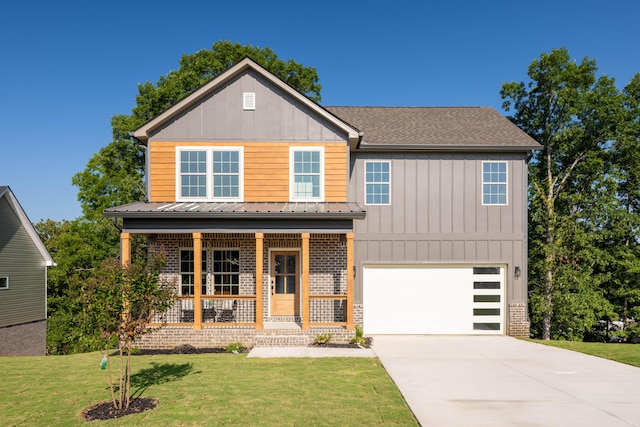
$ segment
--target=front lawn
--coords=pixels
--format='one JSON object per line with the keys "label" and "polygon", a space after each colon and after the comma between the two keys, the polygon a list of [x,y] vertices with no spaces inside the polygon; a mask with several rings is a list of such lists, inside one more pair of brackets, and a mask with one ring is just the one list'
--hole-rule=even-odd
{"label": "front lawn", "polygon": [[556,347],[575,351],[616,361],[638,367],[640,367],[640,344],[622,344],[606,343],[586,342],[564,341],[555,341],[533,340],[532,341],[543,344]]}
{"label": "front lawn", "polygon": [[[176,355],[135,356],[132,361],[132,392],[159,400],[158,408],[118,420],[91,422],[97,425],[178,425],[182,426],[219,425],[280,426],[337,425],[418,425],[399,392],[376,358],[329,358],[249,359],[243,354],[191,354]],[[3,357],[0,378],[0,412],[3,426],[27,425],[31,426],[78,425],[86,424],[82,416],[83,410],[110,398],[106,370],[100,370],[101,353],[90,353],[70,356],[28,357]],[[117,358],[111,357],[114,370]]]}

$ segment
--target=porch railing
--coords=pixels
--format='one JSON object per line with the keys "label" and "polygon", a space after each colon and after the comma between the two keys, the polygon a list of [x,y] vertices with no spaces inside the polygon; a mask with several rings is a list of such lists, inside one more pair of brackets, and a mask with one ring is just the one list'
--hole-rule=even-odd
{"label": "porch railing", "polygon": [[[256,322],[255,314],[256,312],[256,295],[248,295],[206,296],[202,295],[199,309],[201,313],[202,326],[255,326]],[[194,326],[195,318],[194,297],[177,297],[177,299],[172,307],[164,313],[155,314],[151,326],[158,325],[164,323],[169,326]]]}
{"label": "porch railing", "polygon": [[347,294],[317,294],[315,295],[309,295],[309,322],[311,326],[346,326],[347,322]]}
{"label": "porch railing", "polygon": [[[199,309],[201,312],[202,326],[250,326],[256,327],[256,295],[234,295],[216,296],[202,295]],[[316,294],[309,296],[309,326],[347,326],[347,294]],[[172,307],[164,313],[156,314],[150,326],[158,326],[163,323],[169,326],[194,326],[195,320],[194,297],[182,296],[177,298]]]}

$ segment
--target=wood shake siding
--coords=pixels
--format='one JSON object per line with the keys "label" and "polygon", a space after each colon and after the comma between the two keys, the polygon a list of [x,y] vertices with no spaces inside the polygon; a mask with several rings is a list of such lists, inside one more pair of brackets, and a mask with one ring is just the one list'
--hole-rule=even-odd
{"label": "wood shake siding", "polygon": [[150,202],[171,202],[177,200],[176,187],[176,148],[181,146],[196,147],[235,146],[244,147],[244,202],[280,202],[289,200],[289,146],[324,147],[325,165],[325,202],[342,202],[347,200],[347,143],[271,142],[258,143],[234,142],[169,142],[163,141],[149,143],[149,164]]}

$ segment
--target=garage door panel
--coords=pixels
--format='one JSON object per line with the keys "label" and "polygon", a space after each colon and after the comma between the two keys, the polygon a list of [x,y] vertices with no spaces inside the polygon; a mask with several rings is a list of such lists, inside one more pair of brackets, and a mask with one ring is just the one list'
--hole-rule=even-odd
{"label": "garage door panel", "polygon": [[363,273],[363,311],[365,333],[372,334],[467,334],[502,333],[504,312],[502,274],[491,274],[496,268],[401,266],[397,267],[365,266]]}

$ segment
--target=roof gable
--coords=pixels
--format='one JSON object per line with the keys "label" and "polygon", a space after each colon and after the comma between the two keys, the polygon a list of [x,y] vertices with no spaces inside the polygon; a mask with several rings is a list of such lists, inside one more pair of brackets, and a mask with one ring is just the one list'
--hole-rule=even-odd
{"label": "roof gable", "polygon": [[55,266],[56,264],[39,237],[36,231],[12,191],[8,186],[0,186],[0,199],[5,198],[27,232],[29,236],[45,261],[46,266]]}
{"label": "roof gable", "polygon": [[186,115],[199,104],[216,93],[226,85],[250,73],[267,82],[292,99],[298,104],[311,111],[315,117],[326,122],[347,136],[351,145],[358,142],[359,134],[357,130],[310,99],[249,58],[246,58],[224,72],[215,77],[183,99],[131,133],[132,136],[144,143],[155,133],[159,131],[169,123]]}

